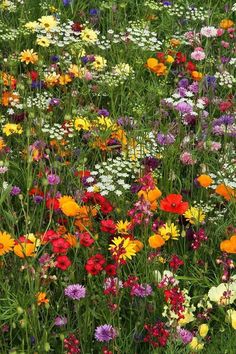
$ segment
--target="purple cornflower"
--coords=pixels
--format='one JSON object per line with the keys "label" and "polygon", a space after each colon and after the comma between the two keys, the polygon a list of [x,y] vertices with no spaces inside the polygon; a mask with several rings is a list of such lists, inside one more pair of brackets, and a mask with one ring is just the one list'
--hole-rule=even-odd
{"label": "purple cornflower", "polygon": [[95,339],[99,341],[100,342],[107,342],[114,339],[117,335],[117,333],[115,329],[110,325],[108,324],[103,324],[105,325],[98,326],[95,330]]}
{"label": "purple cornflower", "polygon": [[192,112],[192,106],[186,102],[179,102],[176,106],[175,104],[175,108],[181,113],[188,113]]}
{"label": "purple cornflower", "polygon": [[184,344],[187,344],[191,342],[193,337],[193,334],[189,331],[183,328],[178,328],[177,331],[178,335]]}
{"label": "purple cornflower", "polygon": [[100,108],[102,109],[99,109],[98,114],[100,116],[108,117],[110,114],[108,110],[104,108]]}
{"label": "purple cornflower", "polygon": [[131,296],[135,296],[144,298],[152,294],[152,287],[148,284],[136,284],[132,287],[131,292]]}
{"label": "purple cornflower", "polygon": [[135,127],[135,122],[133,117],[130,117],[126,116],[124,117],[120,117],[117,119],[117,123],[118,125],[123,127],[127,129],[130,129]]}
{"label": "purple cornflower", "polygon": [[160,145],[169,145],[174,143],[175,142],[175,138],[172,134],[168,133],[167,134],[159,133],[157,135],[157,140]]}
{"label": "purple cornflower", "polygon": [[183,88],[187,89],[187,88],[189,84],[189,83],[188,79],[184,78],[182,79],[178,82],[178,86]]}
{"label": "purple cornflower", "polygon": [[13,186],[11,192],[9,193],[13,196],[17,196],[16,195],[20,194],[21,190],[19,187],[15,186]]}
{"label": "purple cornflower", "polygon": [[70,5],[71,1],[72,0],[62,0],[64,6],[66,6]]}
{"label": "purple cornflower", "polygon": [[97,9],[90,9],[89,12],[90,16],[95,16],[99,14],[99,10]]}
{"label": "purple cornflower", "polygon": [[57,326],[62,326],[67,324],[67,318],[62,316],[57,316],[54,321],[54,325]]}
{"label": "purple cornflower", "polygon": [[58,175],[52,174],[48,174],[47,176],[47,180],[50,185],[58,185],[60,182],[60,177]]}
{"label": "purple cornflower", "polygon": [[83,286],[79,284],[74,284],[67,286],[64,291],[65,295],[74,300],[80,300],[80,299],[85,297],[86,295],[86,288]]}
{"label": "purple cornflower", "polygon": [[233,124],[235,120],[234,116],[230,115],[223,115],[217,119],[214,120],[212,124],[213,124],[213,126],[227,125],[226,126]]}
{"label": "purple cornflower", "polygon": [[44,198],[42,196],[36,195],[33,197],[33,199],[36,204],[40,204],[43,200]]}

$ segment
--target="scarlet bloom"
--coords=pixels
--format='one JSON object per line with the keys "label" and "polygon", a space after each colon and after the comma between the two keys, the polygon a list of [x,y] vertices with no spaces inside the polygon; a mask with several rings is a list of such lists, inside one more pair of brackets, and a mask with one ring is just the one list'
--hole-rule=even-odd
{"label": "scarlet bloom", "polygon": [[186,62],[186,55],[185,55],[180,52],[179,51],[176,55],[175,63],[177,64],[181,64]]}
{"label": "scarlet bloom", "polygon": [[189,207],[189,206],[188,202],[183,202],[182,200],[182,196],[179,194],[169,194],[167,197],[162,200],[161,199],[160,206],[161,210],[181,215],[185,213]]}
{"label": "scarlet bloom", "polygon": [[92,275],[96,275],[100,273],[103,269],[103,266],[106,261],[102,254],[97,254],[88,259],[87,264],[86,262],[85,268],[88,273]]}
{"label": "scarlet bloom", "polygon": [[42,237],[42,242],[45,243],[46,243],[59,238],[61,236],[58,233],[53,230],[49,230],[45,232]]}
{"label": "scarlet bloom", "polygon": [[57,198],[48,198],[46,201],[46,205],[47,209],[59,210],[58,209],[60,208],[60,204]]}
{"label": "scarlet bloom", "polygon": [[186,66],[186,70],[192,72],[190,71],[195,71],[196,70],[196,66],[193,62],[189,61],[190,62],[187,62]]}
{"label": "scarlet bloom", "polygon": [[107,275],[111,276],[115,276],[116,274],[116,266],[113,264],[108,264],[104,269]]}
{"label": "scarlet bloom", "polygon": [[35,187],[36,188],[32,188],[29,192],[29,195],[35,196],[35,195],[39,196],[44,197],[44,194],[39,188]]}
{"label": "scarlet bloom", "polygon": [[106,232],[112,234],[112,235],[116,233],[116,223],[111,219],[107,219],[109,220],[102,220],[101,223],[101,231]]}
{"label": "scarlet bloom", "polygon": [[67,253],[68,249],[70,248],[70,244],[69,242],[62,238],[57,238],[59,239],[52,240],[51,243],[53,248],[53,252],[56,253],[63,254]]}
{"label": "scarlet bloom", "polygon": [[85,247],[89,247],[94,243],[94,239],[92,238],[88,232],[83,232],[85,233],[81,233],[79,236],[79,240],[80,244],[81,245]]}
{"label": "scarlet bloom", "polygon": [[56,267],[62,270],[66,270],[71,264],[71,262],[69,258],[65,255],[61,255],[56,258]]}

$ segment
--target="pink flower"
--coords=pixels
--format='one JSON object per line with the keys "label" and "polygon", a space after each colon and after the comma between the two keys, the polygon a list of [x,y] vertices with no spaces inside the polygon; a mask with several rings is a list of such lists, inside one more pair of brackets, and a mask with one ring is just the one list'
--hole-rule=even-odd
{"label": "pink flower", "polygon": [[203,50],[202,52],[202,48],[201,50],[195,50],[195,51],[191,53],[191,59],[195,60],[200,61],[204,59],[205,59],[205,54]]}
{"label": "pink flower", "polygon": [[230,44],[228,42],[222,41],[221,40],[221,45],[225,48],[229,48]]}
{"label": "pink flower", "polygon": [[204,36],[208,38],[212,37],[216,37],[217,35],[217,29],[215,27],[211,26],[206,26],[202,28],[200,32],[202,36]]}
{"label": "pink flower", "polygon": [[194,165],[196,162],[196,160],[195,160],[190,152],[183,152],[180,157],[181,162],[185,165]]}

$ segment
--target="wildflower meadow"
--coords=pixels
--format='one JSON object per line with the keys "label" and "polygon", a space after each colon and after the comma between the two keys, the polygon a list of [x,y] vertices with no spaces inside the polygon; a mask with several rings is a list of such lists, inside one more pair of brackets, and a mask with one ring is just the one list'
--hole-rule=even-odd
{"label": "wildflower meadow", "polygon": [[0,354],[150,354],[236,353],[236,75],[236,0],[170,0],[0,0],[0,287]]}

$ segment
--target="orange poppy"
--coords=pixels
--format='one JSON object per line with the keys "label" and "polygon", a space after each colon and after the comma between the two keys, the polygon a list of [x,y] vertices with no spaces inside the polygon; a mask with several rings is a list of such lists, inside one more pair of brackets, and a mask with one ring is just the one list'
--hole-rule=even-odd
{"label": "orange poppy", "polygon": [[203,187],[207,188],[208,187],[213,183],[213,180],[209,175],[203,174],[201,175],[197,178],[198,183]]}
{"label": "orange poppy", "polygon": [[154,235],[149,237],[148,241],[151,248],[159,248],[165,244],[165,240],[160,236],[162,235],[156,234]]}
{"label": "orange poppy", "polygon": [[225,240],[220,243],[220,250],[223,252],[229,253],[236,254],[236,235],[233,235],[229,240]]}
{"label": "orange poppy", "polygon": [[236,193],[234,189],[224,184],[220,184],[220,186],[219,184],[215,190],[215,193],[221,196],[222,196],[228,201],[234,197],[236,197]]}

